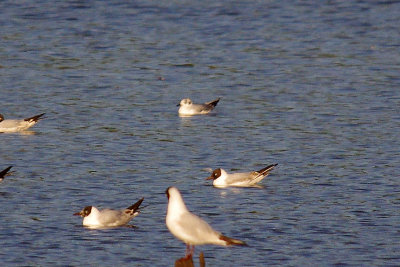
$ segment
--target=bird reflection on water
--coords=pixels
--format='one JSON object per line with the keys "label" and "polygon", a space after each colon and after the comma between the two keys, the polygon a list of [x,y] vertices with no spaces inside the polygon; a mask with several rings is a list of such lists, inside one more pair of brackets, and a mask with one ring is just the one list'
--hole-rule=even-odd
{"label": "bird reflection on water", "polygon": [[[175,263],[175,267],[195,267],[193,260],[192,255],[190,255],[176,260]],[[199,266],[201,267],[205,267],[205,261],[203,252],[200,252],[199,257]]]}

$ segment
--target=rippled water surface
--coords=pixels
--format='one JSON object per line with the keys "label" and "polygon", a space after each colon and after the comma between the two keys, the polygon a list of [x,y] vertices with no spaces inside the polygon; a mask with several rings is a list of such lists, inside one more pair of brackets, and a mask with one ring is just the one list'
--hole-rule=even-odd
{"label": "rippled water surface", "polygon": [[[295,266],[327,265],[350,266],[394,266],[400,263],[400,184],[399,180],[400,72],[400,3],[396,1],[188,1],[0,1],[0,113],[9,118],[26,117],[45,112],[47,116],[27,134],[0,134],[0,169],[13,165],[14,172],[0,184],[0,257],[3,266],[172,266],[175,260],[184,255],[185,245],[171,235],[164,224],[167,200],[164,191],[172,184],[180,189],[190,210],[204,218],[216,229],[227,235],[246,241],[250,246],[229,248],[213,246],[197,246],[196,255],[203,250],[208,266],[263,266],[272,265]],[[82,219],[71,215],[88,205],[124,209],[141,198],[145,198],[143,212],[131,222],[137,227],[102,230],[88,230],[81,226]],[[216,189],[204,180],[209,174],[205,169],[221,167],[229,171],[253,171],[273,163],[280,163],[262,183],[263,188]],[[178,118],[176,105],[184,96],[200,103],[223,97],[212,115],[187,118]]]}

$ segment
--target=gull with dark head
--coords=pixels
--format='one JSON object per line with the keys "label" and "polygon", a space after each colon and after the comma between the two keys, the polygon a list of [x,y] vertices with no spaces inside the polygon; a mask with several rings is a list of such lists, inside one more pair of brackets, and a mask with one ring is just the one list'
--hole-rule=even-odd
{"label": "gull with dark head", "polygon": [[166,225],[170,232],[177,238],[184,242],[187,246],[186,253],[186,257],[191,257],[194,251],[194,246],[197,245],[211,244],[224,246],[237,245],[246,245],[246,243],[240,240],[234,239],[223,235],[219,232],[215,231],[208,223],[192,213],[188,210],[178,189],[174,187],[170,187],[165,191],[168,198],[168,205],[166,219]]}
{"label": "gull with dark head", "polygon": [[10,166],[0,172],[0,182],[3,181],[4,177],[8,174],[10,174],[7,172],[9,172],[12,167],[13,166]]}
{"label": "gull with dark head", "polygon": [[117,210],[107,209],[99,210],[93,206],[86,206],[82,211],[72,214],[74,215],[83,217],[83,225],[89,228],[94,229],[109,228],[123,226],[125,225],[140,213],[139,207],[145,198],[141,198],[141,199],[131,206],[125,209],[121,210]]}
{"label": "gull with dark head", "polygon": [[216,187],[220,187],[222,188],[231,186],[240,187],[248,187],[257,186],[256,184],[266,177],[273,168],[279,164],[272,164],[258,171],[239,173],[228,173],[223,169],[219,168],[214,170],[210,176],[205,180],[213,180],[213,185]]}
{"label": "gull with dark head", "polygon": [[19,132],[24,131],[36,124],[42,117],[45,113],[41,113],[43,114],[35,115],[35,116],[24,119],[4,119],[4,115],[0,114],[0,133],[6,133]]}
{"label": "gull with dark head", "polygon": [[219,97],[218,99],[202,104],[194,104],[191,99],[187,98],[186,99],[182,99],[178,105],[176,105],[180,107],[178,111],[180,117],[181,116],[191,116],[196,115],[207,114],[213,110],[218,103],[220,99]]}

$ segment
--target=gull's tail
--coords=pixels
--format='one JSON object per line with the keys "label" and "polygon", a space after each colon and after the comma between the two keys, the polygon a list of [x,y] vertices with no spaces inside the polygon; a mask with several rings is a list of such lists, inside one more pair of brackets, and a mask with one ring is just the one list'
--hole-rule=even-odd
{"label": "gull's tail", "polygon": [[218,238],[221,240],[222,240],[226,242],[225,245],[228,246],[234,245],[247,246],[247,244],[243,241],[240,240],[227,237],[227,236],[222,235]]}
{"label": "gull's tail", "polygon": [[44,115],[46,114],[44,113],[28,118],[24,119],[24,121],[32,122],[36,122]]}
{"label": "gull's tail", "polygon": [[11,168],[13,167],[11,166],[8,167],[2,171],[0,173],[0,179],[3,179]]}
{"label": "gull's tail", "polygon": [[274,164],[270,165],[258,171],[256,171],[260,174],[264,176],[268,174],[274,167],[278,165],[279,164]]}

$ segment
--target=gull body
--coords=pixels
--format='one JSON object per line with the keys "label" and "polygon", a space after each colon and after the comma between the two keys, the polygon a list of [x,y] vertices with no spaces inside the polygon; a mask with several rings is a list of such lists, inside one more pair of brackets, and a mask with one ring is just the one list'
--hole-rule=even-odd
{"label": "gull body", "polygon": [[229,174],[223,169],[219,168],[214,170],[211,175],[205,180],[213,180],[213,185],[216,187],[227,187],[231,186],[242,187],[249,187],[256,186],[256,184],[266,177],[273,168],[279,164],[272,164],[258,171],[239,173],[233,173]]}
{"label": "gull body", "polygon": [[4,177],[8,174],[9,170],[13,167],[11,166],[8,167],[0,172],[0,182],[3,181]]}
{"label": "gull body", "polygon": [[246,243],[240,240],[230,238],[221,234],[222,233],[216,231],[205,221],[188,210],[178,189],[174,187],[169,187],[166,191],[168,199],[168,205],[166,219],[166,225],[170,232],[177,238],[184,242],[187,246],[187,256],[191,256],[193,253],[195,245],[211,244],[224,246],[237,245],[246,245]]}
{"label": "gull body", "polygon": [[92,229],[109,228],[121,226],[127,225],[126,224],[140,213],[139,207],[144,199],[145,198],[141,198],[141,199],[131,206],[125,209],[119,210],[106,209],[100,210],[93,206],[88,206],[78,213],[74,213],[74,215],[83,217],[83,225]]}
{"label": "gull body", "polygon": [[4,116],[0,114],[0,133],[5,133],[20,132],[26,130],[36,124],[38,121],[45,113],[41,113],[43,114],[36,115],[32,117],[24,119],[4,119]]}
{"label": "gull body", "polygon": [[187,98],[186,99],[182,99],[178,105],[176,105],[180,107],[178,111],[179,115],[182,116],[191,116],[196,115],[207,114],[213,110],[218,103],[220,99],[219,97],[218,99],[202,104],[194,104],[191,99]]}

